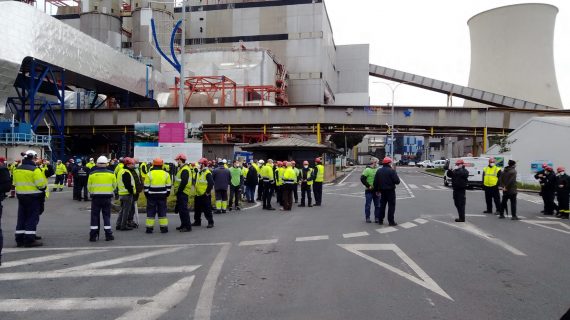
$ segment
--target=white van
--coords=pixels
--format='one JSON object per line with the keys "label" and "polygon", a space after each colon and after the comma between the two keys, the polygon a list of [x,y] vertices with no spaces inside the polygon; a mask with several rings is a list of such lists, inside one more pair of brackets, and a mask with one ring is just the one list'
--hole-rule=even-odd
{"label": "white van", "polygon": [[435,160],[433,163],[433,167],[436,168],[444,168],[446,164],[446,160]]}
{"label": "white van", "polygon": [[483,173],[483,169],[488,165],[489,159],[488,157],[462,157],[460,158],[452,158],[446,168],[445,167],[446,171],[444,175],[444,186],[451,186],[451,179],[447,177],[447,170],[452,170],[457,160],[461,159],[464,161],[465,167],[469,173],[468,184],[469,187],[482,187]]}

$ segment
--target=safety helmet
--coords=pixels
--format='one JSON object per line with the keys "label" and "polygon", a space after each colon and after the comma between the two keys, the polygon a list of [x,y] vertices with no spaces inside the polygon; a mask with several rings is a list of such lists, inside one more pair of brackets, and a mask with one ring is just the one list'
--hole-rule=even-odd
{"label": "safety helmet", "polygon": [[135,164],[135,160],[134,159],[129,157],[125,157],[123,160],[123,163],[126,165],[132,165],[130,164],[134,165]]}
{"label": "safety helmet", "polygon": [[319,157],[315,159],[316,164],[317,163],[321,163],[322,159]]}
{"label": "safety helmet", "polygon": [[259,160],[258,163],[260,164],[264,164],[265,163],[264,160]]}
{"label": "safety helmet", "polygon": [[459,159],[456,161],[456,165],[463,165],[464,164],[464,160],[463,159]]}
{"label": "safety helmet", "polygon": [[553,171],[553,168],[549,166],[546,166],[545,170],[548,171]]}
{"label": "safety helmet", "polygon": [[557,169],[557,173],[564,172],[565,170],[565,168],[561,166],[560,165]]}
{"label": "safety helmet", "polygon": [[97,164],[107,164],[109,162],[108,158],[104,156],[100,156],[97,160]]}
{"label": "safety helmet", "polygon": [[225,160],[224,158],[222,161],[223,164],[226,164],[227,162],[226,158]]}
{"label": "safety helmet", "polygon": [[492,157],[489,159],[489,163],[496,163],[496,161],[494,157]]}
{"label": "safety helmet", "polygon": [[542,166],[543,169],[545,169],[549,166],[548,165],[547,163],[543,163]]}
{"label": "safety helmet", "polygon": [[88,160],[93,161],[94,161],[94,158],[91,158]]}
{"label": "safety helmet", "polygon": [[209,162],[207,158],[201,158],[198,162],[198,163],[203,165],[206,166],[210,163]]}
{"label": "safety helmet", "polygon": [[305,160],[304,162],[303,160],[303,165],[309,165],[309,162]]}
{"label": "safety helmet", "polygon": [[119,160],[119,162],[123,162],[124,161],[124,157],[120,157]]}
{"label": "safety helmet", "polygon": [[0,157],[0,163],[5,163],[6,162],[6,158],[4,157]]}
{"label": "safety helmet", "polygon": [[37,157],[37,152],[36,152],[33,150],[28,150],[20,155],[24,156],[22,157],[27,157],[31,158],[33,157]]}
{"label": "safety helmet", "polygon": [[152,162],[153,166],[161,166],[165,163],[164,162],[161,158],[158,157],[152,160],[154,161]]}
{"label": "safety helmet", "polygon": [[392,159],[390,157],[386,157],[382,160],[382,164],[388,164],[392,163]]}
{"label": "safety helmet", "polygon": [[182,153],[180,153],[176,156],[175,160],[181,160],[186,161],[187,159],[186,155]]}
{"label": "safety helmet", "polygon": [[283,166],[283,162],[281,161],[277,161],[277,166]]}

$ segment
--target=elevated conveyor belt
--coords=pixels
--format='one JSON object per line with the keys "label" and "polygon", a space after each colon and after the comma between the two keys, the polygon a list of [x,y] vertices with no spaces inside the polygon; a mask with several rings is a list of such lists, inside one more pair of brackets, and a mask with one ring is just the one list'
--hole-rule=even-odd
{"label": "elevated conveyor belt", "polygon": [[448,95],[452,95],[456,97],[492,106],[500,107],[540,110],[549,109],[556,109],[551,107],[527,101],[501,95],[477,89],[454,84],[417,75],[376,65],[369,64],[369,75],[388,80],[398,82],[428,90]]}
{"label": "elevated conveyor belt", "polygon": [[[131,100],[144,100],[147,92],[147,66],[117,51],[103,43],[76,29],[52,17],[29,5],[14,1],[0,1],[0,106],[4,106],[7,98],[15,96],[14,85],[20,73],[26,69],[26,63],[33,59],[39,60],[50,65],[64,69],[65,73],[66,84],[95,91],[100,94],[115,95],[128,94]],[[152,76],[155,91],[169,91],[160,73],[155,72]]]}

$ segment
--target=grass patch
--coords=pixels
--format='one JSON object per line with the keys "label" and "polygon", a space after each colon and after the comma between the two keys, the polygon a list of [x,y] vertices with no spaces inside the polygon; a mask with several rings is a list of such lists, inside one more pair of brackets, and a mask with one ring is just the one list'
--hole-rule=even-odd
{"label": "grass patch", "polygon": [[424,171],[441,176],[444,176],[445,172],[446,171],[442,168],[429,168]]}
{"label": "grass patch", "polygon": [[540,185],[538,184],[531,184],[527,183],[517,182],[517,188],[521,189],[537,191],[540,191]]}

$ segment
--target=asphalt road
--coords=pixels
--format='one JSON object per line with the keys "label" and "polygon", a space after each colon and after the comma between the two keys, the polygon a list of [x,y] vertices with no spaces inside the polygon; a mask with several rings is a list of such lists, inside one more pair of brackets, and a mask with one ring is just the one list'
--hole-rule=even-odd
{"label": "asphalt road", "polygon": [[404,183],[398,187],[396,221],[400,224],[394,228],[365,223],[363,212],[364,196],[359,180],[361,167],[343,181],[324,187],[323,207],[294,208],[292,212],[264,211],[258,206],[241,212],[215,216],[215,229],[196,228],[190,233],[174,232],[178,216],[170,215],[170,234],[145,234],[143,229],[125,232],[115,231],[116,241],[89,243],[89,203],[71,201],[71,192],[55,193],[48,201],[37,232],[44,237],[45,246],[37,249],[16,249],[13,237],[17,204],[14,199],[4,200],[4,221],[5,250],[0,269],[0,319],[325,319],[558,319],[570,308],[570,278],[567,271],[570,261],[570,224],[566,221],[540,216],[541,200],[534,194],[519,195],[519,214],[521,221],[499,220],[496,216],[481,214],[485,208],[483,191],[475,190],[467,192],[467,224],[452,222],[456,216],[450,189],[444,187],[441,179],[426,175],[414,168],[400,168],[399,173]]}

